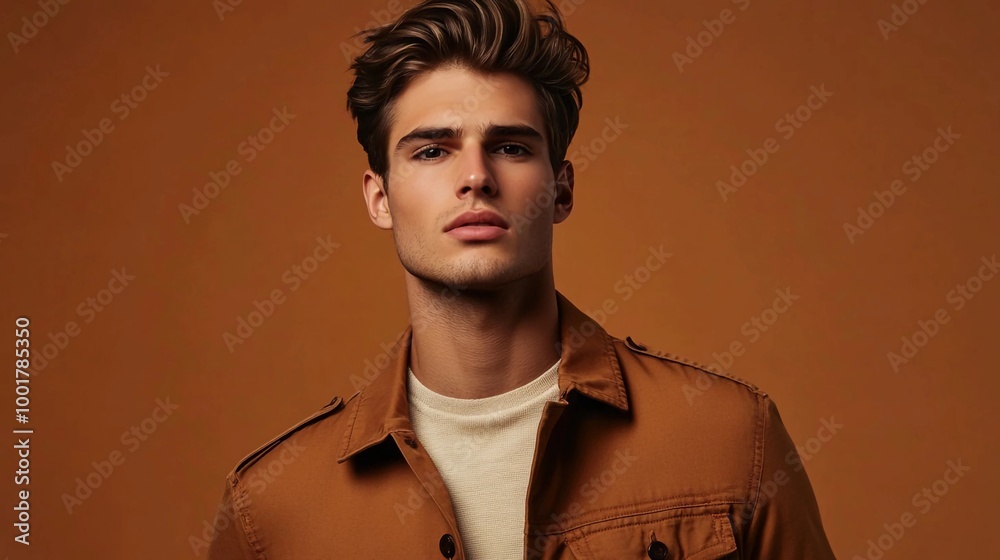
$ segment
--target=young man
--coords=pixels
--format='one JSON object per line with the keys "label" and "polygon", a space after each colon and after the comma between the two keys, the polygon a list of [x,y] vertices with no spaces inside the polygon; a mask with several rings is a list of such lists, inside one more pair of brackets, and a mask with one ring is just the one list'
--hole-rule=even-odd
{"label": "young man", "polygon": [[573,165],[564,159],[577,125],[589,64],[585,48],[566,31],[555,7],[535,16],[523,0],[427,0],[407,10],[398,21],[367,33],[368,50],[351,65],[357,76],[347,98],[370,166],[362,181],[368,214],[377,227],[391,231],[405,275],[411,323],[391,349],[389,365],[348,398],[335,397],[327,406],[248,456],[229,473],[211,559],[411,558],[513,559],[532,558],[654,558],[833,559],[811,486],[772,400],[755,386],[610,335],[554,288],[552,261],[553,226],[567,219],[575,202]]}

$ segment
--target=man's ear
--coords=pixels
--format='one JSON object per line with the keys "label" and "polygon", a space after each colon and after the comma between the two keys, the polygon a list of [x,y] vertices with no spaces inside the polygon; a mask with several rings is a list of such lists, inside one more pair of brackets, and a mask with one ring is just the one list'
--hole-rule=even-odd
{"label": "man's ear", "polygon": [[383,178],[368,168],[365,173],[363,179],[363,193],[369,216],[373,223],[378,227],[382,229],[392,229],[392,221],[387,192],[385,188]]}
{"label": "man's ear", "polygon": [[554,206],[553,223],[560,223],[569,217],[573,207],[574,171],[572,163],[568,160],[564,160],[561,165],[555,181]]}

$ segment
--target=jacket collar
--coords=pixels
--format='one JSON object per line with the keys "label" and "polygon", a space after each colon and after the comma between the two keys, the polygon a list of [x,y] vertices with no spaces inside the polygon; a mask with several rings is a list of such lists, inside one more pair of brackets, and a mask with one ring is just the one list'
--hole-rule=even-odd
{"label": "jacket collar", "polygon": [[[560,341],[556,344],[562,358],[557,374],[561,400],[573,390],[624,411],[628,411],[628,399],[612,337],[595,321],[581,311],[557,290],[556,294],[559,317]],[[356,393],[351,410],[345,411],[351,415],[337,461],[341,463],[361,451],[382,442],[391,432],[404,432],[412,434],[407,394],[407,372],[413,325],[408,325],[389,350],[391,364],[382,370]]]}

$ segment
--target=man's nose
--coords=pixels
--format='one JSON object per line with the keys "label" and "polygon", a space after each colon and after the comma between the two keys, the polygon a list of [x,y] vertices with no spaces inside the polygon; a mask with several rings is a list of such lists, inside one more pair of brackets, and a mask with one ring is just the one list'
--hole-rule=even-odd
{"label": "man's nose", "polygon": [[459,156],[457,191],[458,196],[467,196],[471,191],[481,195],[494,196],[499,192],[490,167],[490,160],[482,147],[464,149]]}

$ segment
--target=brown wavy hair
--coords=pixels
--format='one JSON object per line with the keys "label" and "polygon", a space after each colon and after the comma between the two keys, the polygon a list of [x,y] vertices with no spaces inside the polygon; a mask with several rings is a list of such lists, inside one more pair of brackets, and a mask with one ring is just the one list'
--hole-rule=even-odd
{"label": "brown wavy hair", "polygon": [[566,31],[562,17],[550,0],[544,0],[549,11],[535,15],[525,0],[425,0],[407,9],[395,22],[359,32],[368,48],[350,64],[356,76],[347,94],[347,107],[358,124],[357,138],[367,154],[370,169],[386,180],[388,171],[388,136],[393,117],[393,101],[418,74],[440,68],[458,66],[479,73],[509,72],[522,76],[534,84],[541,113],[545,121],[551,165],[556,172],[577,129],[583,100],[580,88],[589,78],[589,57],[581,42]]}

